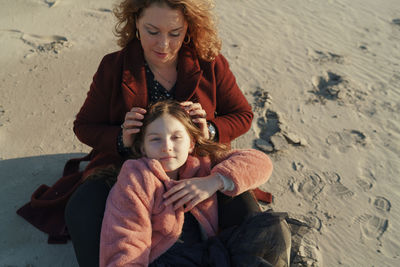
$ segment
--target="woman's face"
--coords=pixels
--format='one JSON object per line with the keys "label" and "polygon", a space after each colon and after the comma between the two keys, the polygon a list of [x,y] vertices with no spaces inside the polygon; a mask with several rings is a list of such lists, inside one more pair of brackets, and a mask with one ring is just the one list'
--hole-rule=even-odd
{"label": "woman's face", "polygon": [[187,31],[187,23],[180,9],[172,9],[165,5],[154,4],[143,10],[137,21],[136,26],[139,32],[141,44],[143,48],[146,60],[151,64],[158,66],[172,64],[176,63],[178,53],[181,47]]}
{"label": "woman's face", "polygon": [[168,114],[164,114],[149,124],[144,131],[144,139],[142,149],[143,155],[149,158],[158,160],[161,164],[164,170],[171,179],[176,179],[179,168],[185,164],[189,154],[193,151],[194,145],[184,125],[176,118]]}

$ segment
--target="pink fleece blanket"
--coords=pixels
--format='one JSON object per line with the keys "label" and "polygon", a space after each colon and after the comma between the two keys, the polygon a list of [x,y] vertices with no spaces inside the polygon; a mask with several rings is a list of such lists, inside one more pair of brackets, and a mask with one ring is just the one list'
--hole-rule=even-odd
{"label": "pink fleece blanket", "polygon": [[[173,211],[172,205],[165,207],[163,203],[163,194],[177,182],[170,179],[162,168],[161,164],[156,160],[143,158],[138,160],[129,160],[125,162],[118,177],[118,181],[111,190],[107,202],[102,227],[100,249],[100,266],[146,266],[171,247],[177,240],[181,234],[184,218],[183,208]],[[189,157],[185,165],[180,168],[179,175],[180,179],[186,179],[194,177],[203,177],[215,172],[219,173],[232,180],[235,185],[234,190],[222,192],[227,195],[234,196],[265,183],[269,178],[272,172],[272,164],[269,158],[262,152],[255,150],[234,150],[225,159],[212,168],[208,158]],[[218,228],[217,198],[216,194],[200,203],[190,211],[202,226],[208,236],[216,235]]]}

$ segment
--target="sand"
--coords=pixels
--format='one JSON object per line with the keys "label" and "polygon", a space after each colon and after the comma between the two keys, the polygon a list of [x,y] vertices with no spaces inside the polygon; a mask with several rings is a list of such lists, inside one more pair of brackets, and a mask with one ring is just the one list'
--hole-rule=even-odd
{"label": "sand", "polygon": [[[395,266],[400,260],[400,182],[400,6],[398,0],[329,0],[325,1],[309,0],[293,1],[271,0],[217,0],[216,11],[219,17],[219,29],[223,42],[223,53],[229,61],[238,83],[251,104],[256,115],[251,130],[234,143],[235,147],[244,148],[253,147],[265,151],[273,160],[275,169],[271,179],[262,188],[274,194],[274,202],[269,206],[278,211],[288,211],[290,216],[308,223],[312,228],[302,239],[296,261],[309,266]],[[3,0],[0,13],[0,178],[2,183],[0,198],[0,266],[77,266],[72,245],[48,245],[46,236],[16,215],[15,210],[28,201],[33,190],[41,184],[53,184],[60,176],[66,159],[88,152],[89,148],[79,142],[72,132],[73,120],[85,98],[93,75],[103,55],[118,49],[112,31],[115,23],[111,10],[115,1],[97,0],[80,1],[76,0]]]}

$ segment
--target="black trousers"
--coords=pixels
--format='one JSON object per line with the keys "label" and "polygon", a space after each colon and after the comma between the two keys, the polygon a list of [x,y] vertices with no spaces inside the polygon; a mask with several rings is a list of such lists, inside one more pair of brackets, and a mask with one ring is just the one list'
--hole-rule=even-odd
{"label": "black trousers", "polygon": [[[90,179],[84,182],[74,193],[67,204],[65,211],[65,218],[69,234],[70,234],[77,260],[80,267],[95,267],[99,266],[99,250],[101,227],[105,209],[106,200],[111,188],[109,179],[105,178],[99,178],[95,179]],[[218,192],[219,225],[221,229],[225,229],[235,225],[239,225],[247,218],[260,211],[260,208],[251,193],[247,192],[232,198]]]}

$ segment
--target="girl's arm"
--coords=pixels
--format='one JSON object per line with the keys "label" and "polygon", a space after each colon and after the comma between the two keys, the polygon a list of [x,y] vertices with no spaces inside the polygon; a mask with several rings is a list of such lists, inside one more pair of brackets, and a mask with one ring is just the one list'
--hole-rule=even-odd
{"label": "girl's arm", "polygon": [[152,230],[151,217],[152,209],[154,202],[151,196],[153,187],[148,183],[144,184],[139,172],[136,171],[139,166],[134,166],[133,163],[138,164],[140,162],[131,160],[124,164],[118,177],[118,181],[111,190],[107,200],[104,217],[102,225],[100,245],[100,266],[147,266],[149,263],[149,258],[151,247]]}
{"label": "girl's arm", "polygon": [[231,150],[225,158],[212,168],[211,174],[216,174],[218,173],[231,180],[234,184],[234,189],[223,191],[224,194],[232,196],[238,195],[250,189],[253,189],[267,182],[272,173],[273,167],[271,160],[266,154],[260,151],[252,149],[246,150]]}

